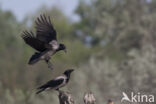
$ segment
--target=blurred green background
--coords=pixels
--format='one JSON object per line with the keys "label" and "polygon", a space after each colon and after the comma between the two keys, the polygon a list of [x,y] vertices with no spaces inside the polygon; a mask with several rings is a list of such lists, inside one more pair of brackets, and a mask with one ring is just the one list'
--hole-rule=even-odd
{"label": "blurred green background", "polygon": [[[61,90],[63,90],[71,92],[77,104],[83,103],[82,99],[84,92],[91,91],[94,93],[98,104],[102,104],[106,103],[108,99],[114,100],[115,104],[119,104],[122,96],[122,92],[130,93],[131,92],[140,92],[144,94],[153,94],[156,96],[156,27],[156,0],[91,0],[89,1],[79,0],[75,10],[73,12],[80,18],[76,21],[71,20],[71,17],[66,15],[58,5],[48,7],[45,5],[41,6],[34,12],[30,11],[24,18],[23,20],[19,21],[13,12],[1,8],[3,5],[3,1],[0,6],[0,104],[58,104],[57,91],[52,91],[44,92],[39,95],[35,95],[35,88],[49,80],[64,72],[65,69],[70,68],[74,68],[75,70],[68,85]],[[34,24],[35,18],[43,13],[45,13],[50,16],[58,35],[59,41],[65,43],[68,53],[60,52],[55,55],[52,60],[55,69],[52,71],[48,69],[46,64],[42,61],[32,66],[27,65],[29,59],[34,51],[32,48],[25,44],[20,36],[22,31],[26,29],[32,29],[35,33]]]}

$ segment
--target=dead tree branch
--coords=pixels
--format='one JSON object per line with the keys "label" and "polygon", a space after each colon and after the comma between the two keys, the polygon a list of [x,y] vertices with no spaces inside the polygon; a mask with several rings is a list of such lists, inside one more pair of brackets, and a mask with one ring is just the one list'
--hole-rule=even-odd
{"label": "dead tree branch", "polygon": [[92,92],[88,92],[90,93],[85,93],[84,98],[84,103],[87,104],[95,104],[96,99],[95,98]]}
{"label": "dead tree branch", "polygon": [[58,94],[60,104],[74,104],[74,101],[70,93],[69,92],[59,91],[59,96]]}

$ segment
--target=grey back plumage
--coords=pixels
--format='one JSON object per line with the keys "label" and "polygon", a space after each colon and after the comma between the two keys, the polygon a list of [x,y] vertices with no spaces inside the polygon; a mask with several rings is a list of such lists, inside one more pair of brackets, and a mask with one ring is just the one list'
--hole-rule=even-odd
{"label": "grey back plumage", "polygon": [[55,90],[60,88],[64,86],[68,83],[70,76],[70,75],[73,70],[74,69],[69,69],[65,71],[63,75],[59,76],[54,79],[49,81],[45,84],[37,88],[37,90],[38,90],[36,94],[38,94],[43,91],[49,88],[51,89],[55,89]]}
{"label": "grey back plumage", "polygon": [[38,90],[36,94],[38,94],[43,91],[47,89],[48,88],[55,89],[59,89],[57,88],[61,87],[61,85],[65,84],[66,76],[60,76],[56,78],[47,82],[47,83],[37,88],[37,90]]}

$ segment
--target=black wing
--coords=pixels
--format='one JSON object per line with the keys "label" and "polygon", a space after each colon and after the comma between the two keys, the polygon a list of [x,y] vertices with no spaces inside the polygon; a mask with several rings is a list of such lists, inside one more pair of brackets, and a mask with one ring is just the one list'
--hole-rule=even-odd
{"label": "black wing", "polygon": [[61,79],[53,80],[50,81],[36,89],[45,89],[49,87],[53,88],[58,86],[63,83],[64,79],[62,77]]}
{"label": "black wing", "polygon": [[30,45],[30,46],[38,51],[42,52],[46,50],[45,43],[37,39],[36,38],[32,32],[25,31],[22,33],[22,37],[26,43],[26,44]]}
{"label": "black wing", "polygon": [[36,29],[37,33],[36,31],[37,36],[36,37],[40,40],[46,43],[48,43],[53,40],[57,40],[56,36],[56,32],[51,22],[50,17],[49,15],[48,18],[43,14],[44,15],[40,15],[40,18],[39,16],[35,22],[36,24]]}

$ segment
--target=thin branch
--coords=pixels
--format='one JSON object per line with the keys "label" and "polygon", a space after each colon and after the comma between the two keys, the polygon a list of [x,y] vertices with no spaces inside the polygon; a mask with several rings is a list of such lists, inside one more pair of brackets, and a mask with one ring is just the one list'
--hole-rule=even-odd
{"label": "thin branch", "polygon": [[92,92],[88,92],[84,94],[84,103],[87,104],[95,104],[96,100]]}

